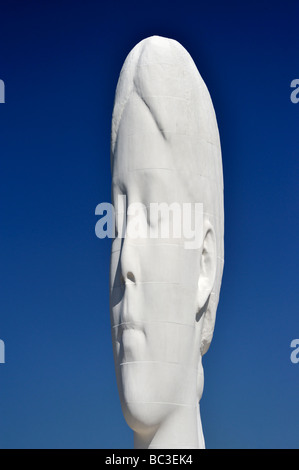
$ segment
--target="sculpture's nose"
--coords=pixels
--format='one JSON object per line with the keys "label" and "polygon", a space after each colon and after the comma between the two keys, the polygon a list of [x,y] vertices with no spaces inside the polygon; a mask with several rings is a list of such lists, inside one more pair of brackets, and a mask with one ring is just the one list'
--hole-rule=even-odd
{"label": "sculpture's nose", "polygon": [[137,267],[138,261],[135,251],[135,256],[133,256],[133,251],[127,239],[124,239],[120,256],[120,279],[123,290],[123,297],[120,320],[124,327],[131,327],[139,322],[139,313],[136,304],[138,293],[135,289],[137,285]]}
{"label": "sculpture's nose", "polygon": [[128,271],[126,277],[126,282],[130,283],[134,283],[135,285],[135,277],[133,273],[134,272]]}
{"label": "sculpture's nose", "polygon": [[123,286],[126,286],[136,284],[137,263],[136,252],[134,257],[133,253],[134,251],[130,246],[129,242],[128,237],[125,237],[122,244],[120,255],[120,270],[121,282]]}
{"label": "sculpture's nose", "polygon": [[124,274],[122,270],[120,277],[121,275],[121,284],[124,286],[130,284],[135,284],[136,282],[134,274],[132,271],[129,271],[125,273]]}

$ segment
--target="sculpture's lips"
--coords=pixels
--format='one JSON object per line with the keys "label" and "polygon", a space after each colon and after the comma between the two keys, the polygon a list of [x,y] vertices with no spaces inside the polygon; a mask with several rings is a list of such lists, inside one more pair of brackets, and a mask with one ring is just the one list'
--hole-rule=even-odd
{"label": "sculpture's lips", "polygon": [[139,331],[143,330],[142,324],[141,322],[131,321],[127,321],[120,323],[118,326],[122,331],[127,330],[139,330]]}
{"label": "sculpture's lips", "polygon": [[123,350],[124,354],[122,361],[126,362],[127,361],[135,361],[139,359],[140,351],[144,349],[145,343],[145,335],[143,331],[139,329],[135,328],[130,328],[126,327],[122,332],[121,337],[121,342],[123,346]]}
{"label": "sculpture's lips", "polygon": [[118,342],[122,340],[124,336],[128,336],[127,332],[128,333],[135,334],[135,335],[139,333],[140,334],[144,335],[144,329],[142,323],[142,322],[127,321],[119,324],[113,328],[117,328],[118,332],[117,336],[118,338]]}

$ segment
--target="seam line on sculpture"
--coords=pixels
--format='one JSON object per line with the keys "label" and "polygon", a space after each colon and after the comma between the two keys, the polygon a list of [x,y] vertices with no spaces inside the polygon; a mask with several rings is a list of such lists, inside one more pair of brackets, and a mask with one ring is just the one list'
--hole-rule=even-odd
{"label": "seam line on sculpture", "polygon": [[[169,208],[171,211],[173,205],[179,205],[179,209],[180,208],[187,204],[195,204],[193,205],[200,204],[203,208],[203,203],[198,201],[196,202],[187,201],[183,202],[174,201],[169,203],[164,201],[158,202],[157,201],[151,202],[147,203],[149,204],[144,204],[137,201],[138,202],[132,203],[135,204],[140,204],[148,210],[151,211],[152,209],[153,204],[155,208],[158,206],[158,210],[162,205],[166,204]],[[115,216],[116,215],[120,215],[127,216],[128,214],[127,215],[128,210],[122,211],[124,210],[120,211],[114,209]],[[210,216],[214,218],[220,218],[219,216],[215,215],[210,212],[202,211],[202,214]],[[173,237],[176,238],[181,238],[179,237]]]}
{"label": "seam line on sculpture", "polygon": [[[150,209],[152,204],[156,204],[160,206],[161,204],[165,204],[165,203],[170,206],[173,204],[180,204],[178,205],[187,204],[203,204],[203,203],[198,201],[194,203],[195,202],[188,201],[181,203],[177,201],[174,201],[170,203],[166,202],[150,202],[149,204],[145,204],[141,203],[144,207]],[[127,210],[116,210],[114,206],[114,211],[115,215],[122,215],[127,216]],[[205,215],[207,215],[220,220],[222,218],[210,212],[203,211],[202,213]],[[117,238],[119,237],[114,237]]]}
{"label": "seam line on sculpture", "polygon": [[[174,243],[156,243],[151,246],[183,246],[182,244]],[[111,250],[111,253],[116,253],[121,251],[121,249],[114,249],[116,250]],[[141,245],[137,243],[136,244],[132,244],[131,246],[136,247],[140,246],[144,246],[145,245]],[[218,259],[224,262],[224,259],[222,257],[218,256],[217,255],[217,259]]]}
{"label": "seam line on sculpture", "polygon": [[[197,135],[195,134],[186,134],[186,132],[179,132],[167,130],[164,130],[165,135],[169,134],[170,135],[184,136],[193,137],[197,137]],[[206,143],[215,147],[220,150],[222,150],[221,149],[217,143],[207,140],[206,140],[202,138],[198,138],[198,140],[202,143]],[[140,134],[144,134],[148,135],[152,134],[155,135],[155,133],[153,132],[146,132],[148,133],[143,132]],[[136,132],[132,132],[128,134],[128,136],[132,136],[137,134]]]}
{"label": "seam line on sculpture", "polygon": [[172,321],[162,320],[138,320],[134,321],[128,321],[122,322],[112,326],[112,328],[115,328],[124,325],[129,324],[133,324],[133,325],[138,323],[145,324],[156,323],[160,323],[165,324],[163,323],[169,324],[173,324],[182,326],[186,326],[192,328],[194,328],[194,325],[190,323],[191,324],[185,323]]}
{"label": "seam line on sculpture", "polygon": [[172,171],[176,171],[176,169],[174,168],[157,167],[156,167],[146,167],[142,168],[137,168],[129,169],[130,172],[135,171],[152,170],[161,170]]}
{"label": "seam line on sculpture", "polygon": [[167,402],[143,401],[145,402],[138,401],[140,402],[136,401],[132,402],[126,401],[125,403],[130,405],[131,404],[156,404],[167,405],[171,405],[194,408],[197,408],[197,405],[193,405],[177,403]]}
{"label": "seam line on sculpture", "polygon": [[[136,283],[138,282],[132,283],[134,282],[125,284],[127,286],[137,284],[141,285],[146,284],[159,284],[163,285],[167,284],[170,285],[177,285],[186,287],[190,287],[195,288],[196,286],[197,285],[193,283],[173,282],[174,283],[168,282],[164,282],[155,281],[151,282],[142,282]],[[116,288],[123,288],[124,286],[120,284],[116,284],[116,285],[110,287],[110,291],[111,291]]]}
{"label": "seam line on sculpture", "polygon": [[[172,282],[152,281],[148,281],[140,282],[142,281],[137,282],[135,281],[134,283],[132,282],[125,283],[125,286],[136,285],[150,284],[154,284],[165,285],[165,284],[170,285],[175,285],[187,287],[191,286],[192,287],[196,287],[196,285],[191,283],[176,282]],[[123,288],[123,285],[119,284],[116,284],[110,288],[111,292],[114,288]],[[221,260],[220,258],[220,260],[224,262],[224,260]]]}
{"label": "seam line on sculpture", "polygon": [[[156,167],[146,167],[142,168],[133,168],[128,170],[129,172],[140,171],[152,171],[156,170],[175,171],[179,172],[182,170],[175,168]],[[217,180],[201,173],[197,172],[193,172],[193,175],[197,176],[210,180],[216,184],[217,184]]]}
{"label": "seam line on sculpture", "polygon": [[[155,284],[159,283],[160,284],[164,284],[179,285],[180,283],[181,282],[162,281],[136,281],[135,284]],[[126,285],[132,285],[133,283],[129,282],[131,283],[126,283]]]}
{"label": "seam line on sculpture", "polygon": [[191,369],[195,371],[198,371],[198,368],[193,366],[189,364],[176,362],[170,361],[148,361],[144,360],[146,361],[128,361],[120,363],[120,367],[121,366],[128,364],[159,364],[176,365]]}
{"label": "seam line on sculpture", "polygon": [[[181,283],[177,281],[178,282],[162,281],[136,281],[134,282],[126,282],[125,285],[127,286],[131,285],[148,284],[167,284],[176,285],[180,285]],[[119,284],[118,286],[121,287],[123,286]]]}
{"label": "seam line on sculpture", "polygon": [[148,95],[149,94],[143,94],[142,97],[142,99],[147,98],[173,98],[177,100],[183,101],[190,102],[190,98],[186,98],[170,95],[156,95],[152,94]]}
{"label": "seam line on sculpture", "polygon": [[[151,246],[182,246],[182,244],[180,243],[155,243]],[[133,242],[130,246],[136,247],[137,246],[145,246],[143,245],[138,244],[140,243],[135,243],[134,245]],[[112,250],[111,251],[112,253],[116,252],[120,252],[121,250],[121,248],[118,249]]]}

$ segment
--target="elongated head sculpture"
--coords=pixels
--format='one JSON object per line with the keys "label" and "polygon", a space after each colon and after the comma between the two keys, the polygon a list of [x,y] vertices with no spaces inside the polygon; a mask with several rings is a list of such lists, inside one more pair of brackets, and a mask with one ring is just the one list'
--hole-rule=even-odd
{"label": "elongated head sculpture", "polygon": [[110,280],[110,294],[112,337],[117,380],[122,409],[128,425],[134,430],[134,448],[205,448],[199,409],[203,388],[202,356],[206,353],[212,339],[223,268],[224,251],[223,244],[224,227],[222,163],[218,128],[210,95],[189,53],[175,40],[154,36],[139,42],[128,56],[121,71],[116,91],[112,122],[111,151],[112,179],[112,195],[116,218],[116,236],[112,244]]}

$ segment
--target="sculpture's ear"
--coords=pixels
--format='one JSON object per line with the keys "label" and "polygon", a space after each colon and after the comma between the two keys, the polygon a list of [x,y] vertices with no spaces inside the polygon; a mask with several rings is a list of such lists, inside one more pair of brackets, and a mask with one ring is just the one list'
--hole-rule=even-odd
{"label": "sculpture's ear", "polygon": [[213,308],[211,311],[211,294],[214,287],[216,275],[217,261],[216,238],[214,229],[212,225],[209,221],[205,221],[203,229],[203,239],[200,263],[200,267],[198,283],[197,302],[197,309],[196,318],[198,343],[200,350],[198,361],[197,395],[199,401],[202,395],[204,379],[203,379],[202,356],[207,350],[211,341],[214,326],[215,316],[211,315]]}
{"label": "sculpture's ear", "polygon": [[202,316],[206,307],[211,293],[214,286],[216,271],[217,263],[216,240],[214,229],[209,221],[205,221],[203,229],[203,239],[201,256],[200,265],[200,270],[198,284],[197,303],[198,301],[198,317]]}

